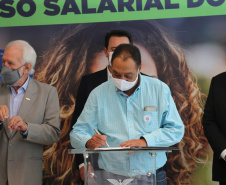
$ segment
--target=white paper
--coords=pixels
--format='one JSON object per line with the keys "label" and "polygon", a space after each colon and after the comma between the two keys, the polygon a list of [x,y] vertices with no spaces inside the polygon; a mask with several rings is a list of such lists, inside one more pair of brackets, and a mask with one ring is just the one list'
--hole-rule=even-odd
{"label": "white paper", "polygon": [[105,148],[96,148],[93,150],[119,150],[126,149],[130,149],[130,147],[107,147]]}

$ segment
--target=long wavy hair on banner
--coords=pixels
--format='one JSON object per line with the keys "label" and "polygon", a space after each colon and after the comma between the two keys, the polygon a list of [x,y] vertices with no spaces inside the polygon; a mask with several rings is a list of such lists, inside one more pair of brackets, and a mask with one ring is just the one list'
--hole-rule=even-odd
{"label": "long wavy hair on banner", "polygon": [[173,41],[172,36],[168,33],[163,31],[162,27],[150,21],[127,21],[125,22],[95,23],[89,24],[78,24],[66,26],[52,41],[48,49],[43,56],[41,61],[39,61],[36,69],[35,78],[39,81],[50,84],[56,87],[58,91],[60,101],[61,119],[61,131],[62,129],[61,139],[50,147],[46,147],[44,153],[44,181],[50,179],[51,184],[74,184],[78,179],[78,171],[76,170],[75,155],[69,155],[67,150],[71,148],[69,134],[74,123],[71,123],[72,114],[75,106],[77,92],[82,76],[88,74],[90,70],[89,68],[93,58],[103,52],[105,34],[111,30],[120,29],[129,31],[133,35],[134,44],[144,47],[150,54],[155,62],[159,79],[164,82],[170,87],[173,98],[185,126],[185,134],[181,142],[176,145],[182,150],[167,154],[167,176],[168,184],[172,185],[186,183],[191,184],[190,176],[194,171],[198,163],[206,164],[208,156],[204,150],[208,144],[204,134],[201,122],[205,97],[200,91],[198,86],[196,78],[188,68],[183,51],[177,42]]}

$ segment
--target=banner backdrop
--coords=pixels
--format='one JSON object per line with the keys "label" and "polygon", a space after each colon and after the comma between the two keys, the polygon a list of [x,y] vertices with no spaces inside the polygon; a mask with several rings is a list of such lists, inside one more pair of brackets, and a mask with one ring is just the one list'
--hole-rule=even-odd
{"label": "banner backdrop", "polygon": [[[148,75],[152,75],[153,70],[157,72],[158,78],[169,86],[181,117],[186,128],[184,137],[178,146],[183,150],[168,154],[167,171],[168,184],[173,184],[211,185],[218,184],[211,181],[211,168],[212,152],[204,135],[201,120],[211,78],[216,75],[226,70],[226,31],[225,20],[225,0],[215,1],[211,0],[185,1],[167,0],[163,1],[157,0],[138,1],[131,0],[125,1],[121,0],[115,1],[109,0],[95,1],[81,0],[83,1],[67,0],[58,2],[57,0],[38,2],[27,0],[16,1],[10,0],[1,0],[0,5],[0,49],[4,49],[7,43],[13,40],[19,39],[28,41],[37,52],[38,56],[34,78],[45,83],[51,84],[57,88],[60,100],[62,137],[57,143],[51,146],[46,146],[44,150],[43,167],[43,184],[79,184],[79,178],[75,156],[67,154],[70,147],[69,133],[73,124],[71,120],[76,100],[76,95],[82,76],[105,68],[108,64],[103,51],[105,33],[115,29],[121,29],[129,31],[133,35],[134,44],[139,47],[142,57],[142,72]],[[116,12],[111,8],[115,6]],[[201,17],[192,16],[206,15]]]}
{"label": "banner backdrop", "polygon": [[1,26],[13,26],[36,25],[64,24],[73,23],[105,22],[112,21],[138,20],[164,18],[191,17],[198,16],[225,15],[225,8],[226,4],[225,0],[149,0],[79,0],[46,0],[42,1],[26,0],[0,0],[0,20]]}

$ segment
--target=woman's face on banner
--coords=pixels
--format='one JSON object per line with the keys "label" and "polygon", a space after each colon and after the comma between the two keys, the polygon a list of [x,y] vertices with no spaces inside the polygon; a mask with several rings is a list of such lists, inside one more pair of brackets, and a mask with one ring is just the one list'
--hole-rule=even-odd
{"label": "woman's face on banner", "polygon": [[[142,59],[141,66],[141,73],[143,73],[149,76],[151,76],[157,78],[158,78],[158,75],[156,65],[152,57],[148,51],[147,50],[147,49],[140,45],[136,44],[135,44],[139,49],[141,53],[141,61]],[[108,57],[107,59],[104,52],[100,52],[102,53],[98,53],[95,58],[91,61],[91,63],[88,67],[88,74],[93,73],[103,69],[108,65]]]}

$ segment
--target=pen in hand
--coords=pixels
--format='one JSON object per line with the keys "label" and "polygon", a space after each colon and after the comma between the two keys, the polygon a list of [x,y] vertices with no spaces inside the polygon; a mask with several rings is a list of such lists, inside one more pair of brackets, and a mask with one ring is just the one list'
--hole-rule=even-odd
{"label": "pen in hand", "polygon": [[[93,130],[98,134],[101,135],[99,131],[96,129]],[[106,145],[109,147],[110,147],[107,142],[106,141]]]}

